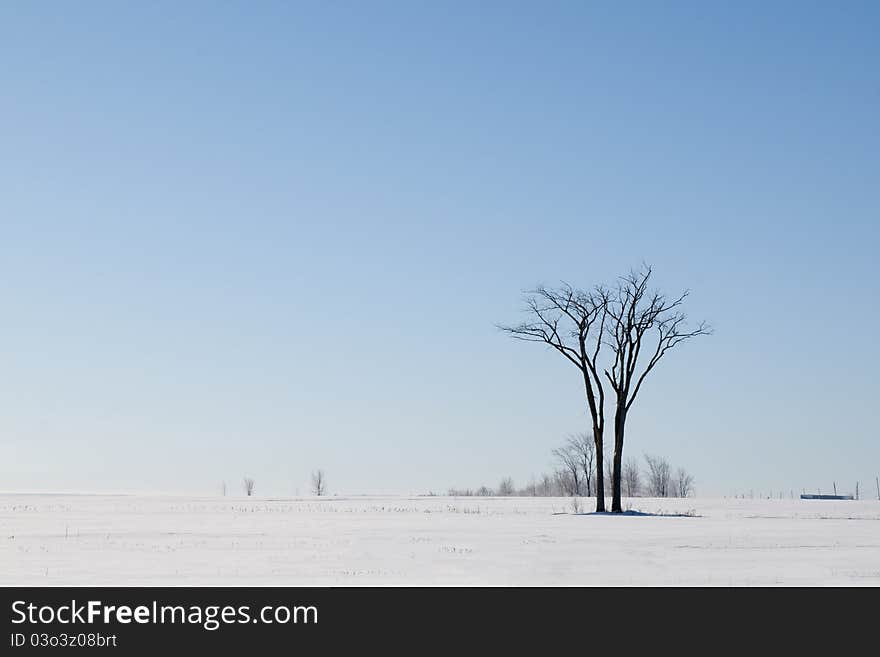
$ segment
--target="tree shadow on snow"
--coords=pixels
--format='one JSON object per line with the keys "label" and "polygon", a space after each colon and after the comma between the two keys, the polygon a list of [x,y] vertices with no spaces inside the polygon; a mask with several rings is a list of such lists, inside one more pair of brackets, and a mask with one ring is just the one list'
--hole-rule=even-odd
{"label": "tree shadow on snow", "polygon": [[659,510],[655,512],[647,512],[630,509],[620,513],[604,512],[557,512],[552,515],[598,516],[617,517],[685,517],[689,518],[702,517],[693,509],[682,512],[674,512]]}

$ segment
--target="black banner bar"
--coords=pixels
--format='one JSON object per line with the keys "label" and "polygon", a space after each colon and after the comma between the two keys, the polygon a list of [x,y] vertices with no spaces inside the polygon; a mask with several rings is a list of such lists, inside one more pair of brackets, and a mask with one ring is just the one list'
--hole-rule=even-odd
{"label": "black banner bar", "polygon": [[774,642],[787,648],[800,644],[815,648],[824,641],[839,648],[859,642],[859,634],[871,631],[876,615],[876,590],[824,589],[554,588],[159,588],[0,588],[4,632],[0,654],[19,655],[72,650],[121,655],[148,654],[265,654],[266,649],[283,649],[284,653],[337,654],[343,650],[367,651],[386,650],[414,654],[441,649],[453,655],[472,653],[478,643],[494,650],[536,651],[574,649],[577,654],[594,652],[600,644],[616,645],[627,655],[662,648],[661,652],[698,647],[706,635],[717,644],[704,646],[709,653],[719,646],[753,649]]}

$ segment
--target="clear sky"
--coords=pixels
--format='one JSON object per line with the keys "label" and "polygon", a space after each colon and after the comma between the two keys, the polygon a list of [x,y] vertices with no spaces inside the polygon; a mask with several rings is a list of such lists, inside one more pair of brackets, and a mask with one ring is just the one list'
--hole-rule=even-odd
{"label": "clear sky", "polygon": [[521,319],[521,289],[562,279],[589,287],[648,260],[663,290],[691,288],[690,315],[711,321],[717,332],[670,355],[649,378],[630,416],[626,454],[660,453],[693,472],[699,494],[838,488],[871,487],[880,470],[877,250],[880,245],[880,6],[873,2],[496,2],[239,2],[16,2],[0,3],[0,490],[135,490],[217,492],[222,479],[235,491],[248,474],[262,494],[307,493],[309,471],[324,467],[332,493],[422,492],[528,478],[552,467],[550,449],[589,424],[576,371],[544,348],[506,339],[493,325]]}

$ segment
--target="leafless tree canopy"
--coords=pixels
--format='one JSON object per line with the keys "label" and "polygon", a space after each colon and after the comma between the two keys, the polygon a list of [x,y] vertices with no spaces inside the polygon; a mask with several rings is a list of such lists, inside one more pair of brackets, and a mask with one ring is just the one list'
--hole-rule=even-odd
{"label": "leafless tree canopy", "polygon": [[635,497],[641,494],[641,477],[638,462],[634,459],[628,458],[623,462],[622,473],[622,479],[623,493],[628,497]]}
{"label": "leafless tree canopy", "polygon": [[567,495],[578,496],[589,496],[593,494],[596,475],[595,464],[595,445],[589,434],[580,433],[570,436],[562,446],[553,450],[553,455],[559,467],[560,474],[556,477]]}
{"label": "leafless tree canopy", "polygon": [[583,494],[589,496],[593,494],[593,489],[595,477],[595,444],[589,435],[585,433],[579,433],[569,438],[567,443],[570,450],[576,454],[582,477],[583,485]]}
{"label": "leafless tree canopy", "polygon": [[[515,339],[546,344],[578,369],[583,385],[592,422],[593,441],[597,460],[597,512],[605,511],[602,461],[604,425],[604,389],[599,366],[599,357],[603,342],[607,309],[606,299],[599,294],[575,289],[566,283],[558,288],[549,288],[541,286],[526,294],[526,308],[529,319],[519,325],[498,327]],[[581,477],[572,475],[573,480],[580,481]],[[579,482],[576,487],[579,495]]]}
{"label": "leafless tree canopy", "polygon": [[553,455],[557,461],[560,467],[556,475],[557,480],[568,495],[579,496],[582,494],[581,469],[577,451],[572,449],[569,443],[561,447],[553,450]]}
{"label": "leafless tree canopy", "polygon": [[693,493],[693,488],[694,478],[684,468],[680,467],[676,470],[675,479],[675,486],[678,497],[687,497]]}
{"label": "leafless tree canopy", "polygon": [[314,495],[319,496],[324,496],[326,493],[326,477],[324,472],[321,468],[312,473],[311,478],[311,488]]}
{"label": "leafless tree canopy", "polygon": [[571,472],[563,469],[558,469],[553,473],[551,489],[561,496],[576,496],[578,488]]}
{"label": "leafless tree canopy", "polygon": [[673,485],[670,466],[667,460],[662,457],[649,455],[645,455],[645,459],[647,466],[647,483],[649,494],[655,497],[669,497],[672,493],[673,489]]}
{"label": "leafless tree canopy", "polygon": [[613,483],[614,479],[613,474],[613,459],[606,454],[604,460],[606,470],[604,480],[606,488],[606,495],[611,495],[613,492]]}
{"label": "leafless tree canopy", "polygon": [[255,488],[255,483],[254,479],[246,476],[243,480],[243,487],[247,496],[252,496]]}
{"label": "leafless tree canopy", "polygon": [[516,493],[515,485],[513,479],[510,477],[505,477],[500,481],[498,488],[498,496],[514,496]]}
{"label": "leafless tree canopy", "polygon": [[[604,373],[612,388],[623,403],[626,410],[631,407],[647,375],[667,352],[688,339],[711,333],[711,328],[703,321],[694,328],[687,328],[687,316],[681,311],[681,307],[690,292],[686,291],[674,299],[670,299],[658,291],[648,292],[648,284],[653,270],[648,265],[621,278],[615,290],[603,293],[607,299],[608,317],[605,340],[613,358],[611,370],[606,369]],[[648,361],[639,373],[638,366],[640,356],[648,356]],[[649,344],[652,333],[654,337],[653,343]]]}
{"label": "leafless tree canopy", "polygon": [[553,479],[550,475],[545,473],[541,477],[538,485],[538,489],[537,494],[540,496],[549,496],[553,495],[554,489]]}
{"label": "leafless tree canopy", "polygon": [[[644,495],[659,497],[686,497],[694,494],[693,477],[683,468],[678,467],[673,475],[673,469],[666,458],[658,456],[645,455],[646,470],[642,471],[639,466],[639,461],[634,458],[626,458],[622,468],[622,484],[625,496],[632,498]],[[586,484],[580,466],[570,468],[559,468],[552,473],[544,473],[537,477],[533,476],[528,484],[521,489],[517,489],[512,478],[508,477],[503,478],[496,489],[483,486],[476,488],[449,488],[447,494],[451,496],[493,496],[570,497],[577,499],[585,495]],[[582,487],[580,496],[576,491],[574,480],[575,475],[579,476],[579,482]],[[572,436],[566,444],[569,449],[579,436]],[[570,455],[574,450],[563,452]]]}

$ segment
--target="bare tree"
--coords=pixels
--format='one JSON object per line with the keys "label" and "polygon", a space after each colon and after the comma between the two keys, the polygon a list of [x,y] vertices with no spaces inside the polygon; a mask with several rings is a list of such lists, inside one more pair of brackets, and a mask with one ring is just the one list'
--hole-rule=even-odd
{"label": "bare tree", "polygon": [[532,475],[529,482],[524,490],[524,495],[534,497],[538,496],[538,485],[534,475]]}
{"label": "bare tree", "polygon": [[558,288],[554,289],[541,286],[526,295],[526,306],[529,320],[516,326],[499,326],[514,339],[547,344],[578,369],[584,390],[591,419],[596,458],[597,493],[596,512],[605,512],[605,506],[602,455],[603,451],[604,417],[604,390],[598,362],[603,340],[607,310],[606,298],[598,294],[575,289],[564,283]]}
{"label": "bare tree", "polygon": [[622,481],[623,493],[628,497],[634,497],[639,495],[641,490],[641,479],[639,467],[637,461],[631,458],[627,458],[624,462],[622,468]]}
{"label": "bare tree", "polygon": [[583,495],[589,496],[592,495],[595,472],[595,444],[588,433],[580,433],[569,437],[568,443],[570,450],[576,454],[582,477],[583,484],[582,491]]}
{"label": "bare tree", "polygon": [[648,467],[647,476],[647,482],[649,494],[654,497],[669,497],[672,491],[672,482],[670,465],[666,459],[662,457],[649,455],[645,455],[645,459]]}
{"label": "bare tree", "polygon": [[558,495],[569,496],[576,496],[577,485],[574,480],[571,472],[563,469],[559,469],[554,472],[553,481],[555,491]]}
{"label": "bare tree", "polygon": [[606,470],[604,479],[605,485],[605,491],[606,495],[611,495],[613,491],[613,459],[606,454],[604,460]]}
{"label": "bare tree", "polygon": [[[687,317],[680,309],[688,295],[687,291],[674,298],[668,298],[659,292],[647,290],[652,271],[650,266],[645,265],[640,269],[620,278],[616,287],[609,291],[602,290],[597,294],[603,298],[607,316],[604,344],[609,348],[612,358],[611,370],[605,369],[604,373],[613,390],[615,398],[612,512],[622,512],[621,499],[621,477],[625,426],[628,414],[646,377],[668,351],[681,343],[694,337],[711,333],[710,327],[703,322],[692,329],[687,328]],[[639,373],[639,359],[642,354],[647,355],[647,362]]]}
{"label": "bare tree", "polygon": [[568,490],[570,495],[577,496],[581,496],[581,472],[579,456],[577,447],[572,445],[570,441],[561,447],[554,449],[552,453],[559,463],[561,472],[565,473],[564,478],[557,477],[558,481],[565,481],[565,489]]}
{"label": "bare tree", "polygon": [[225,481],[224,481],[222,482],[221,483],[221,495],[225,497],[227,494],[227,485]]}
{"label": "bare tree", "polygon": [[538,485],[538,495],[545,497],[552,496],[553,492],[553,480],[551,476],[545,473],[541,475],[540,481]]}
{"label": "bare tree", "polygon": [[314,495],[319,496],[324,496],[326,493],[326,477],[324,472],[321,468],[311,473],[311,488]]}
{"label": "bare tree", "polygon": [[688,496],[693,493],[693,486],[694,478],[684,468],[680,467],[676,470],[675,481],[675,485],[677,496],[683,498]]}
{"label": "bare tree", "polygon": [[243,485],[245,492],[247,496],[252,496],[255,488],[255,483],[254,479],[246,476],[243,480]]}
{"label": "bare tree", "polygon": [[515,493],[515,487],[513,479],[510,477],[506,477],[501,480],[498,489],[498,496],[513,496]]}

